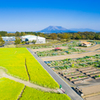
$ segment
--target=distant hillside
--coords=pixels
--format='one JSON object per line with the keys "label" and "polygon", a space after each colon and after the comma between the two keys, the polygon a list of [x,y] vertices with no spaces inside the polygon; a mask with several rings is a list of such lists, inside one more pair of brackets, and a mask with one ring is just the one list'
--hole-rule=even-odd
{"label": "distant hillside", "polygon": [[62,27],[63,26],[50,26],[46,28],[40,31],[41,32],[48,33],[52,33],[65,32],[71,32],[71,31],[67,29]]}
{"label": "distant hillside", "polygon": [[61,26],[50,26],[38,32],[49,33],[55,33],[68,32],[80,32],[78,31],[83,32],[87,31],[90,32],[100,32],[100,31],[95,30],[87,28],[82,29],[84,28],[76,29],[77,28],[69,29],[64,28]]}
{"label": "distant hillside", "polygon": [[78,29],[74,28],[69,30],[80,32],[78,31],[83,32],[87,31],[90,32],[100,32],[100,31],[95,30],[87,28],[82,28]]}

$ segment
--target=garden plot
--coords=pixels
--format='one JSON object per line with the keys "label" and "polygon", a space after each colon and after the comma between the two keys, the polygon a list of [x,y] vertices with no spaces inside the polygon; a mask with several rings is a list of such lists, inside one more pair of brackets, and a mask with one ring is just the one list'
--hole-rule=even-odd
{"label": "garden plot", "polygon": [[46,57],[42,57],[40,58],[44,61],[49,61],[62,60],[67,58],[70,59],[77,58],[81,58],[86,56],[90,56],[98,54],[99,56],[100,52],[96,51],[92,51],[94,52],[88,52],[84,53],[86,52],[80,54],[76,54],[62,55],[58,56]]}
{"label": "garden plot", "polygon": [[40,57],[51,56],[64,55],[70,54],[79,53],[85,52],[85,50],[80,49],[76,49],[72,47],[70,47],[67,49],[55,50],[56,49],[52,50],[44,51],[39,52],[41,51],[37,51],[36,54]]}
{"label": "garden plot", "polygon": [[[53,50],[55,48],[53,47],[51,48],[45,48],[37,49],[33,49],[31,50],[35,52],[38,51],[46,51]],[[60,47],[63,49],[67,49],[69,47]]]}
{"label": "garden plot", "polygon": [[[61,43],[63,42],[59,42],[55,41],[57,42],[53,42],[46,44],[38,45],[34,45],[34,46],[30,48],[35,49],[44,49],[45,51],[45,47],[46,48],[50,49],[48,48],[52,49],[51,48],[59,47],[63,47],[61,48],[66,47],[74,47],[79,46],[79,41],[77,41],[65,42]],[[40,50],[35,50],[38,51]]]}
{"label": "garden plot", "polygon": [[74,84],[79,85],[85,84],[87,82],[94,82],[94,78],[95,80],[95,84],[97,81],[97,79],[100,79],[100,70],[96,68],[88,67],[84,68],[74,69],[73,68],[71,72],[71,68],[69,71],[69,69],[67,70],[58,70],[60,71],[55,70],[56,72],[57,73],[63,77],[63,78],[68,80]]}
{"label": "garden plot", "polygon": [[[97,69],[100,65],[100,60],[99,62],[100,56],[100,54],[97,54],[93,56],[86,56],[82,58],[72,59],[67,59],[52,61],[45,61],[46,64],[52,68],[55,68],[55,70],[58,70],[72,68],[83,68],[78,70],[82,71],[86,71],[83,69],[86,69],[88,67],[92,70],[90,70],[92,74],[93,68],[93,67],[97,67]],[[96,71],[96,69],[93,70]]]}

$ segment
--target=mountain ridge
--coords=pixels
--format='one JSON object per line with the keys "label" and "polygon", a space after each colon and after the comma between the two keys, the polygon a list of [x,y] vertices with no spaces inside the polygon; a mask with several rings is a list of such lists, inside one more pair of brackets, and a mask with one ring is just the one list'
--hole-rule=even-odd
{"label": "mountain ridge", "polygon": [[38,32],[49,33],[54,33],[67,32],[86,32],[84,31],[93,32],[100,32],[100,31],[95,30],[87,28],[78,28],[80,29],[77,28],[67,29],[61,26],[49,26],[44,29]]}

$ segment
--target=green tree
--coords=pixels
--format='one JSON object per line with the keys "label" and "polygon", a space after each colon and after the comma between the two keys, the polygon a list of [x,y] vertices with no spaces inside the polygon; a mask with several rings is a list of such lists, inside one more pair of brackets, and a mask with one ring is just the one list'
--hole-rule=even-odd
{"label": "green tree", "polygon": [[54,39],[52,40],[57,39],[57,34],[55,33],[51,33],[53,34],[50,34],[51,39]]}
{"label": "green tree", "polygon": [[20,38],[16,38],[15,43],[16,44],[20,44],[21,43],[21,39]]}
{"label": "green tree", "polygon": [[0,35],[3,36],[4,36],[8,33],[5,31],[0,31]]}
{"label": "green tree", "polygon": [[36,42],[36,40],[34,40],[31,42],[35,44]]}
{"label": "green tree", "polygon": [[17,31],[15,34],[15,36],[21,36],[21,33]]}
{"label": "green tree", "polygon": [[68,35],[70,34],[64,33],[63,35],[63,39],[69,39],[70,36]]}
{"label": "green tree", "polygon": [[1,34],[0,36],[0,46],[3,46],[5,42],[2,38]]}
{"label": "green tree", "polygon": [[21,36],[24,36],[25,34],[25,32],[21,32]]}

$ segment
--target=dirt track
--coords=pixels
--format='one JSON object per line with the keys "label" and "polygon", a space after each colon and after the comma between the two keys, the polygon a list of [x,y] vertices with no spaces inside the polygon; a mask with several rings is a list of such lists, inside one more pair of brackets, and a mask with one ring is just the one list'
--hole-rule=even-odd
{"label": "dirt track", "polygon": [[85,99],[86,100],[100,100],[100,93],[99,95],[93,96],[90,97]]}
{"label": "dirt track", "polygon": [[52,91],[57,93],[58,91],[56,89],[52,89],[40,86],[29,82],[30,81],[25,81],[14,77],[7,74],[6,73],[3,69],[0,69],[0,78],[3,77],[8,78],[15,81],[23,84],[27,86],[31,87],[42,90],[48,92],[52,92]]}
{"label": "dirt track", "polygon": [[86,48],[83,49],[86,50],[90,51],[94,51],[99,48],[100,48],[100,44],[98,44],[92,47]]}
{"label": "dirt track", "polygon": [[58,60],[62,60],[68,58],[79,58],[87,56],[91,56],[96,54],[100,54],[100,52],[94,51],[96,52],[88,52],[80,54],[71,54],[58,56],[46,57],[42,57],[40,58],[44,61],[49,61]]}

